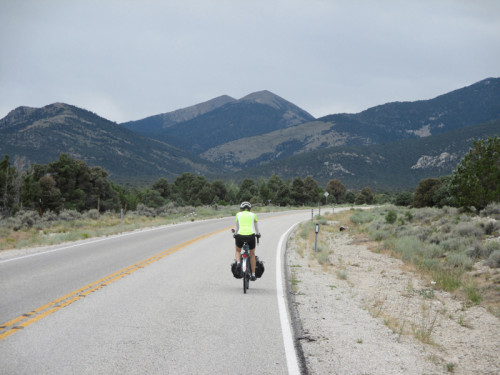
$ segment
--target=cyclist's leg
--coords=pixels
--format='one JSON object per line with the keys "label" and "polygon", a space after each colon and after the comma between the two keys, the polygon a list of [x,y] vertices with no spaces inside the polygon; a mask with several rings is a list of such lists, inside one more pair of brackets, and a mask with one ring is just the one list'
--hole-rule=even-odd
{"label": "cyclist's leg", "polygon": [[250,251],[250,258],[251,270],[253,276],[255,274],[256,266],[255,247],[256,249],[256,239],[255,235],[251,235],[248,242],[249,243]]}
{"label": "cyclist's leg", "polygon": [[256,265],[255,248],[250,250],[250,260],[252,275],[256,274],[255,273],[256,267]]}
{"label": "cyclist's leg", "polygon": [[236,235],[235,238],[235,258],[238,263],[242,262],[241,261],[241,248],[243,247],[244,241],[241,237],[240,235]]}

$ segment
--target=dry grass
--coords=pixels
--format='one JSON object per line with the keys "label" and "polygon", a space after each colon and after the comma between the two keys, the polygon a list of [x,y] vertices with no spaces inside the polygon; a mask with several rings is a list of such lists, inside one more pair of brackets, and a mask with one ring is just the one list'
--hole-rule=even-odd
{"label": "dry grass", "polygon": [[[120,213],[108,213],[100,215],[96,210],[82,214],[75,211],[63,211],[58,215],[50,212],[41,217],[35,212],[21,212],[14,217],[0,220],[0,250],[53,245],[65,242],[116,234],[144,228],[153,227],[181,222],[220,217],[234,216],[239,211],[239,207],[220,207],[216,210],[212,207],[168,207],[158,212],[152,209],[140,211],[129,212],[124,216],[122,224]],[[273,211],[273,208],[264,207],[255,209],[256,213]]]}
{"label": "dry grass", "polygon": [[[355,242],[366,246],[374,252],[382,252],[403,260],[408,267],[423,278],[435,282],[438,288],[452,293],[458,298],[463,299],[466,305],[483,305],[496,316],[500,318],[500,268],[487,267],[489,257],[495,250],[500,232],[487,230],[482,218],[472,215],[464,215],[457,210],[448,208],[438,209],[434,208],[414,209],[387,207],[374,209],[371,213],[363,211],[351,211],[339,213],[333,220],[347,220],[346,215],[351,214],[350,235],[354,237]],[[398,218],[392,223],[387,222],[387,212],[395,212]],[[500,224],[492,227],[497,228]]]}

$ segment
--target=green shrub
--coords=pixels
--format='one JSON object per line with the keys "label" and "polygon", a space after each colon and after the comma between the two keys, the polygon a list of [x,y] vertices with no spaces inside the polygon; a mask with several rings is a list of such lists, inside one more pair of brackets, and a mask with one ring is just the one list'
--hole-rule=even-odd
{"label": "green shrub", "polygon": [[425,244],[424,248],[423,249],[423,254],[424,258],[429,259],[434,259],[443,257],[445,253],[445,249],[437,244]]}
{"label": "green shrub", "polygon": [[468,247],[465,253],[468,257],[472,259],[487,258],[488,254],[486,253],[486,249],[482,242],[478,241],[479,240],[474,240]]}
{"label": "green shrub", "polygon": [[482,297],[476,285],[471,281],[470,281],[465,284],[464,289],[467,300],[471,302],[472,304],[477,305],[481,302],[482,298]]}
{"label": "green shrub", "polygon": [[43,215],[39,220],[47,224],[59,221],[60,219],[60,213],[59,215],[56,213],[52,211],[46,211]]}
{"label": "green shrub", "polygon": [[455,290],[460,287],[462,283],[461,278],[462,280],[462,271],[464,270],[458,269],[445,269],[441,268],[434,270],[431,272],[433,280],[436,282],[436,286],[442,289],[442,290],[450,292]]}
{"label": "green shrub", "polygon": [[482,229],[486,235],[491,235],[497,231],[500,227],[500,222],[496,220],[488,219],[490,220],[481,221],[479,225]]}
{"label": "green shrub", "polygon": [[496,202],[498,203],[491,203],[484,208],[480,213],[480,216],[493,218],[497,220],[500,220],[500,203]]}
{"label": "green shrub", "polygon": [[[315,254],[317,260],[319,264],[323,265],[331,263],[330,262],[329,257],[329,253],[328,249],[324,248],[322,245],[318,245],[317,251]],[[314,252],[314,248],[313,246],[313,250]]]}
{"label": "green shrub", "polygon": [[395,252],[401,255],[403,261],[410,261],[416,264],[418,264],[422,247],[422,242],[418,238],[411,236],[404,236],[406,237],[397,238],[395,239],[394,248]]}
{"label": "green shrub", "polygon": [[369,232],[374,232],[380,230],[382,227],[383,226],[381,222],[377,221],[372,221],[368,226],[367,228]]}
{"label": "green shrub", "polygon": [[315,228],[315,224],[312,222],[306,222],[301,225],[300,228],[299,236],[303,239],[307,239],[309,235]]}
{"label": "green shrub", "polygon": [[140,216],[151,217],[155,217],[156,215],[155,210],[141,203],[137,205],[136,213]]}
{"label": "green shrub", "polygon": [[500,268],[500,250],[494,250],[490,255],[487,263],[489,267],[494,268]]}
{"label": "green shrub", "polygon": [[59,220],[68,221],[79,219],[83,218],[82,217],[82,214],[75,210],[64,210],[59,213]]}
{"label": "green shrub", "polygon": [[425,223],[429,223],[433,221],[438,217],[442,216],[442,212],[440,209],[428,207],[427,207],[416,210],[415,209],[414,220]]}
{"label": "green shrub", "polygon": [[438,232],[434,232],[427,239],[429,243],[438,245],[448,239],[448,235],[447,237],[446,233]]}
{"label": "green shrub", "polygon": [[474,262],[473,261],[465,252],[461,252],[463,253],[452,253],[449,257],[447,261],[447,263],[450,267],[455,268],[466,270],[471,270]]}
{"label": "green shrub", "polygon": [[454,207],[445,206],[441,208],[444,215],[453,216],[457,216],[459,212],[458,208]]}
{"label": "green shrub", "polygon": [[96,209],[92,209],[88,211],[84,214],[84,217],[90,219],[95,220],[99,219],[100,215],[98,210]]}
{"label": "green shrub", "polygon": [[393,210],[389,210],[385,217],[386,222],[390,224],[394,224],[396,222],[397,218],[398,217],[396,212]]}
{"label": "green shrub", "polygon": [[452,252],[461,252],[466,250],[467,244],[460,238],[453,237],[444,241],[440,244],[443,248],[445,251]]}
{"label": "green shrub", "polygon": [[419,267],[424,270],[431,271],[435,270],[436,271],[440,269],[441,269],[441,264],[439,260],[437,259],[424,259],[420,262]]}
{"label": "green shrub", "polygon": [[378,230],[371,232],[370,233],[370,239],[374,240],[379,242],[384,240],[390,237],[390,233],[388,231],[384,230],[380,229],[382,230]]}
{"label": "green shrub", "polygon": [[446,224],[441,227],[441,231],[444,233],[451,233],[453,229],[453,226],[450,224]]}
{"label": "green shrub", "polygon": [[353,223],[357,225],[366,223],[370,222],[374,220],[374,216],[373,212],[369,212],[367,209],[366,211],[360,210],[356,210],[352,216],[351,214],[350,221]]}
{"label": "green shrub", "polygon": [[443,227],[449,225],[451,222],[451,218],[448,216],[443,216],[437,221],[437,225],[441,227]]}
{"label": "green shrub", "polygon": [[433,229],[430,227],[418,227],[415,229],[417,229],[414,233],[419,239],[420,241],[424,242],[428,240],[431,236],[433,233]]}
{"label": "green shrub", "polygon": [[487,241],[485,245],[484,246],[485,250],[484,257],[487,258],[495,251],[498,250],[500,250],[500,241],[494,240],[490,241]]}
{"label": "green shrub", "polygon": [[473,223],[469,222],[465,222],[465,223],[462,222],[457,225],[453,231],[457,236],[466,237],[473,237],[480,238],[482,237],[484,233],[482,229]]}
{"label": "green shrub", "polygon": [[394,203],[398,206],[410,206],[413,201],[413,194],[410,192],[403,192],[397,194]]}
{"label": "green shrub", "polygon": [[8,220],[9,226],[13,228],[16,232],[22,229],[29,229],[33,227],[37,223],[40,218],[39,214],[35,211],[18,211],[16,215]]}

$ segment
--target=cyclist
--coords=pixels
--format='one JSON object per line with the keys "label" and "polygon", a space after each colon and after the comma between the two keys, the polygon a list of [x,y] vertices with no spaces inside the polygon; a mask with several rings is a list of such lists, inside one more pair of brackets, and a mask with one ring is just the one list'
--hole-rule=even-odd
{"label": "cyclist", "polygon": [[235,255],[237,266],[240,266],[241,258],[241,249],[244,243],[247,242],[250,250],[251,278],[252,282],[256,280],[255,272],[256,266],[255,248],[256,242],[255,237],[261,238],[258,227],[257,216],[255,213],[250,212],[251,208],[251,204],[246,201],[241,203],[240,208],[240,212],[236,214],[236,228],[234,236],[236,248]]}

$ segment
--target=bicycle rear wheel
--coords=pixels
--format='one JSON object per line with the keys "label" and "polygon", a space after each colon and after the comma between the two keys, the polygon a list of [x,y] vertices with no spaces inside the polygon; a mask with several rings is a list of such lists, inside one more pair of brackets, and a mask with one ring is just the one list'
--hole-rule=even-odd
{"label": "bicycle rear wheel", "polygon": [[[245,295],[250,284],[249,283],[248,264],[246,264],[247,260],[246,259],[242,261],[245,262],[246,267],[241,267],[246,269],[245,270],[243,273],[243,291]],[[243,266],[243,263],[242,264]]]}

